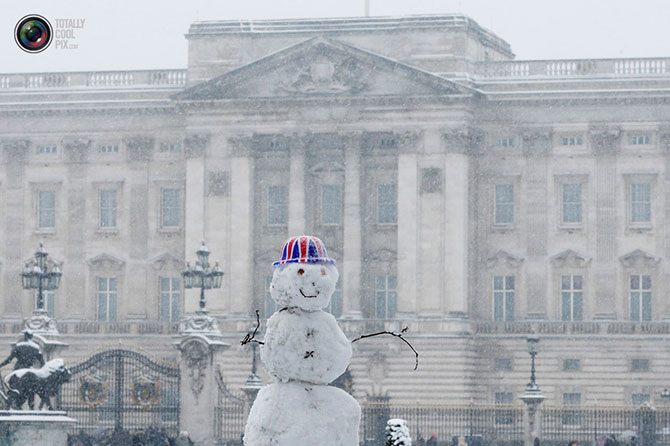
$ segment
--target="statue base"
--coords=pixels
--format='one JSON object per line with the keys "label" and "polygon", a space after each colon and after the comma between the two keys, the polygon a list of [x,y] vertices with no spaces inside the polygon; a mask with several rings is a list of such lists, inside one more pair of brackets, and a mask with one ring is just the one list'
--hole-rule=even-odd
{"label": "statue base", "polygon": [[0,415],[0,446],[67,446],[68,431],[77,420],[67,416],[66,412],[62,411],[13,410],[1,410]]}

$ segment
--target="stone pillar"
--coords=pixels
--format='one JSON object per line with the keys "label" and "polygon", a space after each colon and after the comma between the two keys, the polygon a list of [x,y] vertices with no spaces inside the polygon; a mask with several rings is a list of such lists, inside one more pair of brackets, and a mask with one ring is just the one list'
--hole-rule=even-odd
{"label": "stone pillar", "polygon": [[[206,152],[210,139],[208,134],[194,134],[186,135],[184,143],[186,158],[186,178],[184,204],[184,241],[186,253],[194,252],[205,238],[205,162]],[[185,290],[185,312],[195,311],[198,307],[199,289],[197,291],[191,290]]]}
{"label": "stone pillar", "polygon": [[25,167],[31,142],[25,139],[3,141],[2,146],[4,155],[7,183],[1,186],[5,189],[6,209],[11,209],[11,212],[3,212],[2,218],[6,237],[3,249],[5,258],[4,273],[3,318],[20,319],[22,315],[22,307],[21,300],[23,293],[20,277],[23,266],[23,236],[26,224],[31,224],[23,220],[26,216],[31,217],[30,204],[31,200],[25,198],[30,196],[30,191],[26,191],[25,178]]}
{"label": "stone pillar", "polygon": [[301,141],[297,138],[292,138],[290,148],[290,167],[288,199],[288,232],[289,236],[303,235],[306,229],[305,198],[305,149]]}
{"label": "stone pillar", "polygon": [[68,187],[66,192],[68,211],[67,226],[62,232],[66,234],[67,242],[64,247],[65,259],[74,259],[67,264],[67,270],[63,272],[64,276],[61,287],[55,298],[65,300],[67,318],[85,319],[90,297],[86,292],[86,284],[87,270],[86,265],[82,260],[86,253],[86,236],[88,228],[85,227],[86,192],[90,186],[86,180],[86,169],[91,143],[90,139],[75,137],[66,137],[62,142],[67,163]]}
{"label": "stone pillar", "polygon": [[227,297],[231,301],[230,314],[235,315],[249,316],[252,302],[253,258],[253,250],[248,248],[253,245],[252,237],[254,233],[253,210],[254,203],[253,180],[253,172],[254,164],[251,155],[251,138],[242,138],[231,141],[233,155],[230,161],[231,169],[231,217],[229,221],[229,233],[230,247],[227,268],[224,264],[224,270],[230,279],[230,293]]}
{"label": "stone pillar", "polygon": [[470,168],[469,154],[478,148],[481,138],[481,134],[473,129],[466,129],[449,132],[443,135],[444,147],[446,153],[444,168],[446,180],[441,180],[444,185],[445,233],[445,239],[443,252],[446,275],[445,279],[444,308],[446,317],[465,317],[468,313],[469,284],[468,279],[469,251],[469,214],[470,192],[469,184]]}
{"label": "stone pillar", "polygon": [[398,163],[397,192],[397,276],[398,283],[397,314],[399,318],[412,317],[416,311],[417,286],[418,246],[418,204],[419,200],[418,191],[418,162],[416,150],[413,144],[401,143],[399,148]]}
{"label": "stone pillar", "polygon": [[343,318],[362,318],[361,305],[361,274],[362,270],[361,251],[362,240],[360,186],[360,162],[360,138],[352,138],[347,140],[345,151],[344,211],[343,221],[344,225],[342,281],[343,285]]}
{"label": "stone pillar", "polygon": [[543,132],[534,131],[523,134],[523,153],[526,159],[526,168],[524,173],[526,181],[526,213],[524,218],[526,226],[526,248],[528,255],[526,263],[526,276],[525,280],[527,292],[526,309],[526,317],[530,319],[545,319],[547,315],[547,269],[546,260],[548,252],[548,232],[547,211],[550,200],[548,189],[549,184],[548,171],[548,158],[551,153],[552,136],[549,131]]}
{"label": "stone pillar", "polygon": [[[663,178],[663,183],[664,195],[663,199],[664,211],[664,226],[660,232],[664,234],[670,233],[670,128],[663,128],[660,132],[659,141],[665,154],[665,158]],[[665,286],[670,285],[670,266],[665,261],[661,268]],[[663,320],[670,320],[670,300],[664,299],[661,316]],[[663,236],[663,241],[664,245],[663,250],[666,259],[670,257],[670,237]]]}
{"label": "stone pillar", "polygon": [[620,148],[621,129],[615,128],[594,128],[589,131],[592,152],[596,158],[595,192],[596,198],[596,225],[598,229],[595,233],[595,255],[593,263],[595,298],[596,302],[594,319],[612,320],[616,318],[616,286],[617,282],[616,261],[617,248],[616,244],[617,234],[617,219],[616,158]]}
{"label": "stone pillar", "polygon": [[0,414],[0,432],[1,444],[15,446],[67,446],[68,430],[72,427],[76,420],[66,416],[66,412],[58,411],[32,411],[28,410],[20,411],[13,410],[9,411],[2,410]]}
{"label": "stone pillar", "polygon": [[534,442],[535,438],[542,439],[542,430],[541,419],[542,421],[541,405],[545,397],[538,388],[537,390],[528,390],[523,394],[520,397],[524,404],[524,412],[523,416],[524,430],[524,446],[534,446]]}
{"label": "stone pillar", "polygon": [[180,351],[180,395],[181,399],[180,408],[180,429],[186,431],[197,446],[209,446],[215,443],[215,420],[219,389],[216,378],[217,366],[221,361],[222,353],[231,346],[223,341],[216,319],[201,312],[193,316],[187,317],[182,323],[181,339],[177,346]]}

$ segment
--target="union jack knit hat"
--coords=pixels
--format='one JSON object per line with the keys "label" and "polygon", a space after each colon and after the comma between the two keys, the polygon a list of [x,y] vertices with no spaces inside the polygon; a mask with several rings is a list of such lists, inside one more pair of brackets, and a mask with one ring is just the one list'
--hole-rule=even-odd
{"label": "union jack knit hat", "polygon": [[335,260],[328,257],[325,246],[319,238],[306,235],[292,237],[286,241],[281,252],[281,260],[274,262],[272,267],[290,263],[329,263],[334,264]]}

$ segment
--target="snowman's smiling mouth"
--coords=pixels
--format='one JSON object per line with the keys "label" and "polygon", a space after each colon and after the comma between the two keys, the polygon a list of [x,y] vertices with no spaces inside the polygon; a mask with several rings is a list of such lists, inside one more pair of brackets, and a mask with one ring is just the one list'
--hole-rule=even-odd
{"label": "snowman's smiling mouth", "polygon": [[319,293],[317,290],[317,294],[312,296],[310,295],[305,295],[301,287],[300,291],[301,295],[305,298],[317,298]]}

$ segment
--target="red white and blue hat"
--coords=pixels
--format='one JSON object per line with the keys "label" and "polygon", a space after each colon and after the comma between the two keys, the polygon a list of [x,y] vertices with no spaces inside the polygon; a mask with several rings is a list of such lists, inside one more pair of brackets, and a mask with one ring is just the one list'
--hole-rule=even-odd
{"label": "red white and blue hat", "polygon": [[274,262],[273,267],[290,263],[327,263],[334,264],[335,260],[328,257],[325,246],[319,238],[306,235],[291,237],[283,246],[281,253],[281,260]]}

